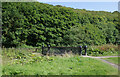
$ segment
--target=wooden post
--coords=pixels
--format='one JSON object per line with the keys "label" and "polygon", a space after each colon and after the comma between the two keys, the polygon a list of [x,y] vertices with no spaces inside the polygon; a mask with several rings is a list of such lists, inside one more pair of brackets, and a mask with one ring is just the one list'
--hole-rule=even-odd
{"label": "wooden post", "polygon": [[50,45],[48,45],[48,49],[47,54],[50,54]]}
{"label": "wooden post", "polygon": [[87,46],[85,46],[85,54],[87,57]]}
{"label": "wooden post", "polygon": [[42,54],[44,54],[44,45],[42,45]]}
{"label": "wooden post", "polygon": [[82,46],[80,46],[80,50],[79,55],[83,56],[82,55]]}
{"label": "wooden post", "polygon": [[120,44],[118,44],[118,56],[120,56]]}

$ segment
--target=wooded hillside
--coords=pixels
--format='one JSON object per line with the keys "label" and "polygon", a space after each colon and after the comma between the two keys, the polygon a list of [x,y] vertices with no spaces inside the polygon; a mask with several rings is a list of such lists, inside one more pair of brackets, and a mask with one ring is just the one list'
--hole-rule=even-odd
{"label": "wooded hillside", "polygon": [[112,13],[103,11],[88,11],[84,9],[76,9],[65,7],[59,5],[55,6],[47,4],[36,2],[22,3],[9,2],[5,3],[2,3],[2,23],[3,21],[2,28],[3,32],[2,33],[2,45],[6,47],[17,47],[22,45],[26,45],[36,47],[41,46],[43,43],[46,47],[47,44],[50,44],[52,46],[70,46],[89,45],[93,45],[110,44],[108,43],[116,44],[119,40],[118,34],[119,34],[120,29],[120,25],[118,22],[118,12],[116,11]]}

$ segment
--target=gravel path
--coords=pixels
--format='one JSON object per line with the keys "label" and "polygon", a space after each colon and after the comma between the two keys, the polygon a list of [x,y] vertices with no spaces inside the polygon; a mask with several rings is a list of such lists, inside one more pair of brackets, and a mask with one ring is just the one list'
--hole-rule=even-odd
{"label": "gravel path", "polygon": [[90,56],[82,56],[85,57],[96,58],[105,58],[116,57],[120,57],[120,56],[102,56],[98,57]]}
{"label": "gravel path", "polygon": [[120,70],[120,66],[119,66],[116,64],[115,64],[101,58],[105,58],[116,57],[120,57],[120,56],[103,56],[99,57],[87,56],[82,56],[84,57],[95,58],[100,60],[111,65],[116,68],[118,68],[118,70]]}

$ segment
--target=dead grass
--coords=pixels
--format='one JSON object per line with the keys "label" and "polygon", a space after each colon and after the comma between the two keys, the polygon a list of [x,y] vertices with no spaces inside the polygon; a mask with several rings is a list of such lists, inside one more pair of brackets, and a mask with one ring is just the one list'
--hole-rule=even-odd
{"label": "dead grass", "polygon": [[119,51],[118,45],[108,44],[103,44],[105,45],[96,46],[92,46],[93,48],[97,48],[103,51],[113,50],[114,51]]}

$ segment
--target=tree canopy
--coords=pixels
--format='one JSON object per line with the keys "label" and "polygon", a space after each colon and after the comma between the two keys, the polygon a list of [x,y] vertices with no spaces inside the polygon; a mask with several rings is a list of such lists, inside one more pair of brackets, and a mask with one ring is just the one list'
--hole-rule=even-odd
{"label": "tree canopy", "polygon": [[52,46],[77,46],[85,44],[88,45],[98,45],[110,43],[117,44],[118,40],[119,42],[119,38],[118,36],[120,32],[120,27],[118,21],[119,21],[118,16],[119,12],[116,11],[112,13],[103,11],[88,11],[84,9],[75,9],[67,7],[64,7],[60,5],[53,6],[53,5],[46,4],[37,2],[12,2],[3,2],[2,5],[2,31],[2,42],[3,46],[8,47],[17,47],[22,45],[26,45],[36,47],[41,46],[43,43],[46,47],[47,44],[50,44]]}

